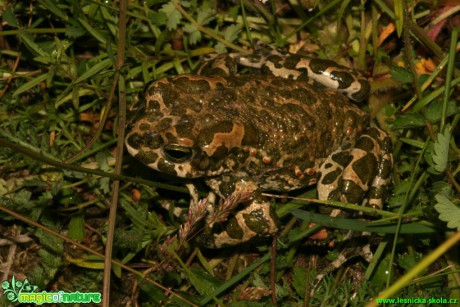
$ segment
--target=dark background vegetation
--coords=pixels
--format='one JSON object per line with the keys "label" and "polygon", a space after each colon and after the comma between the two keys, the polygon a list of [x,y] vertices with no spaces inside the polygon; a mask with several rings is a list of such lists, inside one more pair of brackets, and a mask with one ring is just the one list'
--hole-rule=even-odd
{"label": "dark background vegetation", "polygon": [[[460,24],[459,1],[382,0],[368,1],[210,1],[130,1],[124,15],[118,1],[76,0],[41,0],[37,1],[1,1],[0,53],[0,264],[2,280],[28,280],[42,290],[110,293],[110,306],[139,305],[227,304],[234,306],[265,306],[275,304],[290,306],[361,306],[380,296],[394,298],[460,298],[459,247],[460,216],[459,197],[460,193],[459,102],[458,28]],[[395,163],[391,198],[380,215],[374,219],[375,227],[372,236],[362,237],[360,241],[370,242],[374,257],[370,263],[357,256],[327,275],[313,291],[311,286],[317,275],[342,251],[346,229],[367,229],[369,219],[335,220],[327,238],[311,239],[307,224],[311,221],[321,225],[327,216],[307,217],[297,210],[298,221],[292,219],[292,209],[312,211],[327,204],[313,203],[315,186],[290,195],[307,199],[272,200],[285,225],[275,250],[270,251],[270,242],[227,250],[203,250],[178,232],[181,222],[160,208],[162,203],[186,206],[190,198],[179,180],[164,177],[148,169],[121,152],[126,109],[142,98],[142,91],[146,83],[159,78],[194,71],[202,62],[202,56],[212,53],[249,52],[257,39],[311,57],[331,59],[361,72],[372,84],[372,95],[364,106],[393,139]],[[104,260],[93,252],[104,254],[106,247],[112,250],[113,267],[110,280],[103,275]],[[0,304],[10,304],[5,295],[1,295]],[[108,210],[118,205],[118,212]],[[113,241],[110,233],[115,226]],[[82,249],[79,242],[91,250]]]}

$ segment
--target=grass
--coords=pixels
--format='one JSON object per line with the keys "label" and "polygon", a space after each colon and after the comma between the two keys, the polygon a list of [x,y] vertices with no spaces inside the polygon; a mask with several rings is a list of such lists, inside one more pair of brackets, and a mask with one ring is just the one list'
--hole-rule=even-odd
{"label": "grass", "polygon": [[[287,1],[272,2],[240,1],[236,6],[208,1],[170,1],[122,2],[41,0],[33,2],[2,3],[0,105],[0,257],[2,281],[27,280],[41,291],[102,292],[104,306],[138,302],[144,306],[173,305],[281,305],[296,306],[375,305],[375,298],[460,298],[459,249],[460,194],[459,103],[458,20],[457,7],[414,1],[319,1],[296,6]],[[315,200],[315,186],[272,201],[284,225],[275,247],[266,242],[256,246],[214,251],[202,249],[183,235],[186,226],[160,207],[165,203],[186,207],[190,198],[182,182],[148,170],[122,151],[127,109],[141,98],[143,87],[150,81],[195,70],[208,53],[249,52],[256,39],[313,57],[327,58],[358,70],[371,81],[372,93],[366,108],[392,137],[394,148],[393,191],[387,205],[375,218],[331,218],[317,212],[324,208],[338,207],[361,212],[360,206]],[[316,276],[344,250],[353,245],[364,246],[369,241],[374,255],[370,264],[358,255],[329,274],[313,289]],[[0,304],[9,305],[8,293],[18,293],[20,287],[5,284]],[[348,241],[344,239],[347,230],[372,232],[372,236],[357,236]],[[314,239],[309,238],[320,226],[308,227],[310,222],[328,226],[328,235],[322,232]],[[203,187],[199,191],[203,197],[208,191]]]}

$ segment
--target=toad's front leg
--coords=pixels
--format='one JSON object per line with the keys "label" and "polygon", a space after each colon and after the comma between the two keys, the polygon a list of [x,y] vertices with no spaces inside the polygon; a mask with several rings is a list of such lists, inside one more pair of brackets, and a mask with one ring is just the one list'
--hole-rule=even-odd
{"label": "toad's front leg", "polygon": [[225,200],[214,207],[207,217],[204,232],[197,237],[197,242],[202,246],[209,248],[220,248],[228,246],[232,246],[250,241],[256,239],[266,238],[275,235],[278,231],[278,219],[269,202],[266,198],[262,196],[256,184],[250,180],[241,178],[234,178],[230,176],[222,176],[217,179],[210,179],[205,182]]}

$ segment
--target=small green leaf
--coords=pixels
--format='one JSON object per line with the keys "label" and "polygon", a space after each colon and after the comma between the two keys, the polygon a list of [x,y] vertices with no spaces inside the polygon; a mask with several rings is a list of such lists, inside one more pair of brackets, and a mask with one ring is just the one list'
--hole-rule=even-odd
{"label": "small green leaf", "polygon": [[460,208],[450,201],[444,194],[438,194],[435,196],[437,203],[434,207],[439,214],[439,219],[447,223],[448,228],[456,228],[460,232]]}
{"label": "small green leaf", "polygon": [[219,286],[220,282],[217,279],[212,276],[201,270],[195,269],[191,269],[189,272],[188,276],[190,280],[190,282],[197,291],[202,295],[213,293],[215,289]]}
{"label": "small green leaf", "polygon": [[42,74],[19,87],[13,94],[13,96],[16,96],[36,86],[47,79],[49,75],[53,74],[51,72],[47,72],[49,73]]}
{"label": "small green leaf", "polygon": [[177,10],[172,2],[163,5],[160,11],[166,14],[167,20],[167,21],[166,25],[168,30],[175,30],[180,21],[182,17],[181,13]]}
{"label": "small green leaf", "polygon": [[434,143],[431,141],[429,141],[425,150],[423,154],[424,159],[426,163],[430,166],[429,170],[431,170],[431,173],[436,173],[436,171],[434,171],[434,167],[435,165],[432,158],[434,150]]}
{"label": "small green leaf", "polygon": [[401,137],[399,140],[404,143],[408,144],[416,148],[421,149],[423,148],[425,143],[421,141],[413,139]]}
{"label": "small green leaf", "polygon": [[226,53],[227,51],[227,49],[225,45],[220,42],[218,42],[214,47],[214,48],[216,52],[216,53],[221,54]]}
{"label": "small green leaf", "polygon": [[[74,93],[71,93],[63,97],[55,102],[55,108],[58,108],[63,104],[68,101],[71,101],[73,97]],[[96,92],[92,89],[90,89],[78,88],[77,95],[75,96],[80,97],[96,94],[94,93]],[[84,110],[78,110],[81,112]]]}
{"label": "small green leaf", "polygon": [[76,23],[72,25],[71,24],[68,28],[68,31],[65,32],[66,37],[73,38],[77,38],[83,36],[86,32],[85,30],[80,24]]}
{"label": "small green leaf", "polygon": [[130,203],[124,200],[120,200],[120,204],[124,210],[125,210],[134,226],[137,228],[141,229],[142,231],[146,231],[147,227],[146,221],[145,212],[141,212],[144,211],[140,208],[136,210]]}
{"label": "small green leaf", "polygon": [[399,229],[396,222],[386,222],[382,224],[378,224],[376,221],[370,222],[340,217],[331,217],[329,216],[293,208],[290,212],[295,216],[303,221],[312,222],[325,227],[340,229],[359,231],[367,231],[375,233],[395,233],[397,232],[403,234],[408,233],[415,234],[432,233],[436,231],[433,227],[420,223],[403,223]]}
{"label": "small green leaf", "polygon": [[184,32],[190,33],[189,34],[189,40],[190,44],[195,44],[201,40],[201,34],[200,32],[195,25],[191,24],[186,24],[183,28]]}
{"label": "small green leaf", "polygon": [[112,267],[112,271],[114,272],[115,276],[118,276],[116,277],[121,278],[122,274],[122,271],[120,266],[115,264],[113,264]]}
{"label": "small green leaf", "polygon": [[25,32],[22,32],[18,35],[28,48],[36,54],[40,56],[45,57],[50,56],[50,54],[44,51],[39,45],[34,42],[34,38],[32,36]]}
{"label": "small green leaf", "polygon": [[166,24],[168,20],[168,18],[164,12],[156,12],[148,11],[148,15],[147,15],[150,21],[154,24],[158,26],[161,26]]}
{"label": "small green leaf", "polygon": [[[149,300],[149,304],[152,306],[159,306],[165,302],[166,302],[170,299],[165,295],[165,291],[159,288],[153,284],[151,283],[142,282],[138,284],[141,290],[141,294]],[[168,274],[168,277],[172,275],[174,274]],[[177,302],[175,306],[178,306]],[[174,306],[173,304],[170,305]]]}
{"label": "small green leaf", "polygon": [[408,271],[420,262],[421,256],[421,254],[417,253],[412,251],[410,254],[403,254],[399,255],[398,260],[399,265],[404,269],[407,271]]}
{"label": "small green leaf", "polygon": [[397,66],[395,66],[391,72],[391,76],[393,79],[403,83],[408,83],[412,82],[413,78],[413,74],[409,71],[404,68]]}
{"label": "small green leaf", "polygon": [[[431,122],[434,123],[441,121],[443,105],[442,101],[433,101],[435,102],[429,104],[424,113],[425,118]],[[446,117],[456,114],[460,112],[460,109],[455,101],[449,101],[447,107]]]}
{"label": "small green leaf", "polygon": [[208,273],[209,274],[214,274],[213,272],[213,268],[211,264],[209,262],[201,252],[202,251],[198,250],[197,257],[201,264]]}
{"label": "small green leaf", "polygon": [[92,66],[84,73],[73,82],[73,83],[77,83],[87,79],[105,69],[111,65],[112,63],[111,59],[107,58]]}
{"label": "small green leaf", "polygon": [[430,187],[430,192],[432,195],[439,194],[443,195],[447,197],[451,193],[452,189],[452,186],[448,183],[444,181],[436,181],[438,182],[433,182],[431,188]]}
{"label": "small green leaf", "polygon": [[212,8],[208,7],[204,8],[202,8],[198,11],[197,15],[196,20],[199,24],[204,25],[208,24],[213,20],[215,19],[215,12]]}
{"label": "small green leaf", "polygon": [[344,0],[346,1],[342,1],[342,2],[339,9],[338,8],[337,17],[337,28],[339,32],[342,25],[343,21],[343,19],[342,21],[343,15],[349,4],[351,0]]}
{"label": "small green leaf", "polygon": [[380,287],[384,286],[389,278],[390,278],[391,282],[394,278],[393,269],[390,273],[390,277],[388,277],[389,272],[388,271],[389,264],[393,263],[392,262],[391,255],[390,256],[389,254],[379,261],[380,263],[376,268],[376,269],[370,280],[370,284],[374,287],[380,288]]}
{"label": "small green leaf", "polygon": [[73,239],[79,242],[83,241],[85,232],[84,219],[84,218],[83,214],[79,213],[72,216],[70,221],[69,224],[69,229],[68,236]]}
{"label": "small green leaf", "polygon": [[297,266],[293,268],[293,279],[292,284],[294,288],[298,295],[302,296],[300,297],[305,297],[306,283],[307,271],[305,267]]}
{"label": "small green leaf", "polygon": [[403,29],[404,21],[404,10],[403,1],[401,0],[395,0],[394,3],[394,7],[395,21],[397,32],[398,37],[400,37]]}
{"label": "small green leaf", "polygon": [[240,32],[241,32],[242,26],[243,25],[235,24],[233,25],[231,25],[226,28],[224,34],[224,38],[228,41],[232,42],[236,40],[237,39]]}
{"label": "small green leaf", "polygon": [[392,123],[392,129],[398,130],[400,129],[404,129],[421,127],[425,126],[425,121],[423,117],[419,114],[414,112],[407,112],[405,113],[400,115],[396,115],[395,119]]}
{"label": "small green leaf", "polygon": [[93,27],[87,22],[82,18],[78,18],[79,21],[82,26],[97,40],[101,43],[105,45],[106,43],[106,36],[102,33],[100,33],[97,29]]}
{"label": "small green leaf", "polygon": [[68,256],[66,258],[67,261],[80,267],[93,269],[97,269],[102,270],[104,267],[104,262],[101,258],[94,255],[89,255],[87,256],[83,256],[83,258],[72,258]]}
{"label": "small green leaf", "polygon": [[236,20],[237,16],[238,18],[239,9],[240,11],[240,7],[239,5],[235,5],[233,6],[227,11],[227,15],[233,19]]}
{"label": "small green leaf", "polygon": [[51,12],[58,17],[65,21],[67,21],[69,18],[69,14],[68,16],[67,12],[62,11],[57,5],[57,2],[52,0],[41,0],[40,3],[44,6]]}
{"label": "small green leaf", "polygon": [[2,18],[9,26],[17,28],[19,27],[19,23],[13,11],[13,7],[10,5],[3,11]]}
{"label": "small green leaf", "polygon": [[448,154],[450,137],[450,133],[449,126],[445,126],[444,132],[439,132],[433,147],[433,152],[432,157],[434,165],[435,171],[442,172],[446,169],[448,160]]}

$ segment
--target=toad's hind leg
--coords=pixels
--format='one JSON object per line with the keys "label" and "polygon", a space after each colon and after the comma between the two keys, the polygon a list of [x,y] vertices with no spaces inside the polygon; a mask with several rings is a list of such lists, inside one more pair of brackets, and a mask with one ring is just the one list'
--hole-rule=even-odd
{"label": "toad's hind leg", "polygon": [[[357,139],[355,144],[350,144],[330,154],[320,167],[321,177],[318,183],[318,198],[322,200],[339,200],[339,201],[365,205],[381,209],[387,194],[387,190],[391,180],[392,157],[391,150],[391,141],[387,133],[378,128],[370,127]],[[337,259],[333,262],[317,276],[313,284],[312,291],[313,291],[325,275],[338,268],[351,258],[357,255],[363,256],[368,263],[372,256],[369,243],[362,247],[349,247],[342,251]],[[330,216],[336,216],[342,212],[338,209],[334,209]],[[351,231],[348,233],[349,239],[354,236]]]}
{"label": "toad's hind leg", "polygon": [[387,196],[387,190],[391,180],[392,155],[391,152],[391,140],[386,132],[376,127],[370,127],[359,137],[350,153],[351,159],[350,163],[344,168],[341,185],[341,201],[357,204],[361,204],[381,209]]}
{"label": "toad's hind leg", "polygon": [[344,168],[351,162],[350,147],[350,143],[346,147],[342,148],[331,153],[321,165],[320,168],[321,177],[320,178],[317,185],[318,193],[318,198],[321,200],[340,200],[340,196],[341,192],[340,189]]}
{"label": "toad's hind leg", "polygon": [[375,176],[366,197],[363,202],[363,205],[381,209],[383,208],[383,203],[388,197],[389,192],[388,190],[391,183],[391,172],[393,164],[392,147],[391,139],[385,131],[377,128],[369,128],[377,131],[372,130],[371,134],[377,134],[377,138],[373,138],[378,141],[378,145],[379,159]]}
{"label": "toad's hind leg", "polygon": [[[321,165],[320,170],[321,176],[318,182],[317,187],[318,195],[318,199],[323,200],[332,200],[341,201],[341,192],[340,188],[342,180],[344,168],[350,163],[351,157],[349,152],[351,145],[349,144],[344,148],[342,148],[331,153]],[[339,215],[342,211],[339,209],[334,209],[330,215],[334,217]]]}
{"label": "toad's hind leg", "polygon": [[318,198],[322,200],[335,200],[350,203],[367,205],[380,209],[387,195],[387,190],[391,180],[392,155],[391,152],[391,141],[387,133],[380,129],[375,127],[370,127],[364,131],[362,135],[358,138],[355,144],[348,144],[344,147],[330,154],[320,167],[321,177],[318,183]]}

